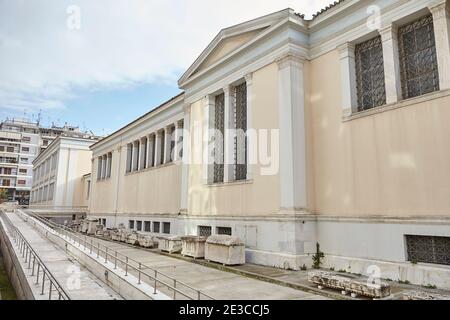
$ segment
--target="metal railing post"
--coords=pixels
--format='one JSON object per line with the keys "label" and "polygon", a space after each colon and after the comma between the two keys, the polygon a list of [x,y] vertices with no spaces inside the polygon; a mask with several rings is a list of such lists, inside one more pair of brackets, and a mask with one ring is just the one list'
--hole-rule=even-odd
{"label": "metal railing post", "polygon": [[108,247],[104,247],[106,248],[105,253],[105,263],[107,263],[108,251]]}
{"label": "metal railing post", "polygon": [[128,274],[128,257],[126,257],[125,270],[125,276],[129,275]]}
{"label": "metal railing post", "polygon": [[138,283],[140,286],[141,282],[141,262],[139,262],[138,275]]}
{"label": "metal railing post", "polygon": [[115,251],[115,258],[114,269],[117,269],[117,251]]}
{"label": "metal railing post", "polygon": [[44,293],[45,283],[45,270],[43,270],[43,275],[42,284],[42,288],[41,295],[45,294]]}
{"label": "metal railing post", "polygon": [[157,284],[157,272],[155,269],[154,284],[154,294],[157,294],[157,288],[156,290]]}

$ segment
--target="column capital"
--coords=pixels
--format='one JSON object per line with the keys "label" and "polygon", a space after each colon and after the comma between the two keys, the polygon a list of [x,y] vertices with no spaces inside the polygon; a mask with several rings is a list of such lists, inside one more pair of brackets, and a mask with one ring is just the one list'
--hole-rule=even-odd
{"label": "column capital", "polygon": [[248,73],[250,74],[245,75],[245,78],[244,76],[247,86],[249,86],[253,84],[253,73]]}
{"label": "column capital", "polygon": [[380,35],[383,42],[392,40],[396,40],[397,38],[398,27],[394,24],[390,24],[390,25],[380,29],[379,30]]}
{"label": "column capital", "polygon": [[435,5],[431,6],[428,7],[433,16],[434,21],[435,20],[445,18],[449,18],[450,16],[450,8],[445,0],[444,0],[439,3]]}
{"label": "column capital", "polygon": [[350,58],[354,58],[355,56],[355,44],[348,42],[345,43],[337,47],[338,51],[339,49],[340,57],[341,59]]}
{"label": "column capital", "polygon": [[278,65],[279,70],[292,66],[297,66],[295,67],[303,68],[304,62],[305,62],[305,58],[297,54],[289,52],[290,53],[285,54],[281,56],[276,59],[276,62]]}

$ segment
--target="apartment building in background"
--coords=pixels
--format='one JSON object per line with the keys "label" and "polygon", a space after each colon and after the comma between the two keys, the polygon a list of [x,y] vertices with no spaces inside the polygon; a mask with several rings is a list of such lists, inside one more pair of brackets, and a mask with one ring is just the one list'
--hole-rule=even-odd
{"label": "apartment building in background", "polygon": [[[346,0],[338,2],[308,20],[290,8],[222,30],[178,81],[183,93],[92,146],[92,187],[89,200],[89,216],[106,219],[106,226],[112,227],[122,223],[131,229],[144,232],[186,235],[232,234],[245,241],[247,262],[296,270],[305,265],[309,267],[318,242],[325,255],[322,267],[369,275],[374,265],[385,278],[407,280],[415,284],[450,288],[450,129],[448,125],[450,98],[450,25],[449,0]],[[223,132],[228,129],[266,132],[267,139],[246,137],[241,144],[236,137],[226,137],[222,140],[203,139],[210,128]],[[278,154],[279,170],[268,174],[269,162],[251,160],[250,150],[261,147],[262,140],[272,156]],[[222,159],[231,159],[231,165],[205,161],[213,150],[223,150]],[[187,138],[181,129],[191,132]]]}
{"label": "apartment building in background", "polygon": [[0,189],[6,190],[6,200],[17,200],[21,204],[29,204],[32,184],[33,172],[33,162],[40,152],[46,149],[59,135],[63,134],[83,137],[84,136],[94,136],[90,133],[83,133],[77,127],[71,126],[66,124],[62,127],[54,125],[47,127],[40,125],[39,122],[34,122],[24,119],[7,119],[4,121],[0,122]]}

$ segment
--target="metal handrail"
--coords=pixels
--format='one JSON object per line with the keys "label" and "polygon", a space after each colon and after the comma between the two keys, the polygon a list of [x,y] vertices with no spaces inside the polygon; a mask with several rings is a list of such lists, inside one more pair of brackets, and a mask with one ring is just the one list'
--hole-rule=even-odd
{"label": "metal handrail", "polygon": [[[139,285],[142,281],[142,276],[149,278],[153,285],[155,295],[157,292],[157,284],[163,285],[173,292],[173,298],[176,299],[177,293],[191,300],[202,300],[202,297],[210,300],[214,300],[214,298],[191,286],[185,283],[167,275],[155,269],[114,250],[105,245],[103,245],[98,241],[94,243],[93,239],[91,237],[89,242],[87,236],[80,237],[72,230],[65,226],[57,224],[49,220],[34,213],[29,212],[25,213],[18,211],[34,218],[56,231],[55,229],[59,229],[61,233],[74,242],[84,246],[85,250],[89,248],[90,254],[97,252],[97,258],[103,258],[105,263],[110,262],[114,264],[114,269],[117,269],[118,262],[122,264],[125,269],[125,276],[128,275],[129,269],[137,272]],[[195,296],[193,297],[187,293],[180,290],[180,286],[188,289],[194,292]],[[164,277],[165,281],[158,279],[158,277]],[[150,270],[152,274],[145,272],[146,269]],[[167,281],[172,282],[172,284],[167,283]]]}
{"label": "metal handrail", "polygon": [[[31,277],[36,276],[36,280],[35,285],[39,285],[40,272],[42,275],[41,291],[40,295],[44,295],[46,281],[49,281],[48,292],[48,300],[52,300],[52,294],[55,289],[58,296],[58,300],[71,300],[70,296],[69,296],[49,270],[45,264],[29,243],[18,229],[18,228],[14,226],[7,215],[0,209],[0,214],[8,226],[9,231],[16,245],[19,248],[19,252],[25,260],[25,264],[28,264],[27,268],[32,270]],[[36,274],[34,273],[36,268]]]}

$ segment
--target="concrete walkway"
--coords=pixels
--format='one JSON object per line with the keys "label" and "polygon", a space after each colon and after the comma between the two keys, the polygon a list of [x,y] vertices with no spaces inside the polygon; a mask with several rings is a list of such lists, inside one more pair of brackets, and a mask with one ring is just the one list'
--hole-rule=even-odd
{"label": "concrete walkway", "polygon": [[71,258],[61,249],[44,237],[29,224],[25,222],[16,214],[7,214],[14,226],[20,230],[20,231],[54,276],[63,288],[73,300],[122,300],[122,298],[97,278],[84,268],[76,261]]}
{"label": "concrete walkway", "polygon": [[226,300],[318,300],[327,299],[326,297],[254,279],[224,271],[211,268],[156,253],[138,248],[134,248],[120,243],[107,241],[96,238],[94,241],[100,241],[103,245],[107,245],[110,249],[114,250],[148,266],[186,283],[191,286],[202,291],[215,299]]}

